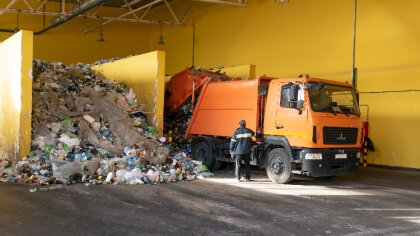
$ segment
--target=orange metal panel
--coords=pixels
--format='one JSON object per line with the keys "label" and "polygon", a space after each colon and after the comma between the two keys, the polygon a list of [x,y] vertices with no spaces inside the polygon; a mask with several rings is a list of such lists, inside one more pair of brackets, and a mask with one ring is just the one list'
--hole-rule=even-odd
{"label": "orange metal panel", "polygon": [[187,69],[173,76],[167,84],[166,86],[165,111],[166,115],[175,112],[187,99],[192,96],[192,94],[206,82],[210,81],[210,78],[203,74],[204,76],[194,75],[191,69]]}
{"label": "orange metal panel", "polygon": [[192,69],[186,69],[175,75],[169,81],[166,86],[165,111],[166,115],[170,115],[178,110],[194,93],[206,83],[210,81],[218,81],[223,79],[221,78],[229,79],[229,77],[224,74],[217,73],[202,69],[198,70]]}
{"label": "orange metal panel", "polygon": [[187,136],[194,135],[200,135],[221,136],[230,137],[238,125],[239,120],[243,119],[247,121],[247,127],[255,131],[257,128],[258,106],[258,90],[259,80],[241,80],[239,81],[217,82],[209,83],[204,86],[190,123],[186,133]]}

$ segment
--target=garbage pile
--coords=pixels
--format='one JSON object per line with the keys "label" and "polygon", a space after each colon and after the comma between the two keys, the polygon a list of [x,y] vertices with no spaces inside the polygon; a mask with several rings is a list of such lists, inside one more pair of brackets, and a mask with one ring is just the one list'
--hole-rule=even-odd
{"label": "garbage pile", "polygon": [[141,184],[153,184],[206,177],[212,174],[201,163],[190,159],[184,153],[170,152],[166,139],[155,134],[155,128],[148,125],[143,106],[138,104],[133,90],[128,88],[123,84],[103,78],[95,72],[89,69],[91,65],[77,64],[68,67],[61,63],[46,63],[39,60],[34,60],[33,67],[33,78],[32,150],[29,156],[14,165],[8,160],[0,160],[0,181],[39,184],[45,185],[57,183],[73,184],[78,183],[95,184],[118,183]]}
{"label": "garbage pile", "polygon": [[165,132],[167,135],[168,144],[170,148],[176,152],[187,152],[187,153],[191,152],[191,140],[184,137],[189,124],[192,117],[192,103],[193,102],[189,101],[179,109],[175,116],[169,117],[165,117]]}
{"label": "garbage pile", "polygon": [[115,154],[123,152],[124,147],[136,144],[148,149],[153,149],[163,160],[168,151],[160,145],[156,137],[148,132],[149,128],[143,111],[143,107],[137,103],[133,90],[128,88],[123,84],[114,81],[106,80],[96,73],[90,70],[88,65],[78,64],[67,67],[60,63],[45,63],[36,60],[34,65],[36,73],[34,77],[33,92],[33,109],[32,124],[34,145],[40,148],[57,144],[57,140],[70,148],[82,144],[89,144]]}
{"label": "garbage pile", "polygon": [[140,162],[138,158],[134,155],[130,155],[122,157],[116,157],[102,160],[98,159],[93,159],[86,161],[67,161],[58,159],[54,157],[50,158],[45,158],[31,157],[19,162],[13,166],[9,160],[0,160],[0,182],[9,182],[26,183],[39,185],[62,184],[69,184],[83,183],[87,185],[114,184],[149,184],[149,185],[187,180],[202,179],[213,175],[207,168],[198,161],[192,160],[184,153],[178,153],[177,155],[167,159],[164,163],[154,165],[147,162]]}

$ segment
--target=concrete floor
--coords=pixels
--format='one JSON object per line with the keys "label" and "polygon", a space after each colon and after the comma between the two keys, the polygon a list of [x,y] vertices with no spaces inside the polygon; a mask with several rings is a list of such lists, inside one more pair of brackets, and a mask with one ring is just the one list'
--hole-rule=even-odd
{"label": "concrete floor", "polygon": [[299,180],[287,185],[278,185],[268,182],[263,171],[253,170],[253,182],[245,183],[235,183],[231,177],[232,172],[228,170],[221,171],[213,178],[191,182],[184,182],[154,186],[87,186],[82,185],[64,186],[60,189],[30,193],[26,185],[0,184],[0,235],[195,235],[420,235],[420,172],[406,172],[369,168],[361,170],[358,174],[339,177],[330,180],[310,179]]}

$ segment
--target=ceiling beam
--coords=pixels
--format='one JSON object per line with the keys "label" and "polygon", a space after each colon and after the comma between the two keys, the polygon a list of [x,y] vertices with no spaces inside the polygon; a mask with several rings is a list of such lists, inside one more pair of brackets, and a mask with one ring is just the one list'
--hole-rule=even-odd
{"label": "ceiling beam", "polygon": [[140,2],[144,0],[132,0],[134,1],[124,4],[126,5],[121,6],[122,8],[131,7],[131,6]]}
{"label": "ceiling beam", "polygon": [[193,0],[195,1],[202,2],[213,3],[226,5],[235,6],[239,6],[243,7],[247,6],[247,0],[239,0],[235,2],[234,1],[222,0]]}
{"label": "ceiling beam", "polygon": [[[14,14],[18,13],[22,15],[33,15],[57,17],[63,16],[62,14],[61,12],[50,12],[36,11],[17,9],[10,9],[0,8],[0,11],[4,11],[4,13],[14,13]],[[135,20],[136,19],[123,18],[111,17],[103,16],[102,19],[105,20],[109,20],[119,22],[136,23],[157,24],[173,24],[173,22],[164,22],[156,20],[145,20],[139,19],[139,21]],[[78,17],[90,19],[94,20],[98,20],[98,16],[88,15],[80,15],[76,17]],[[68,16],[71,14],[66,13],[64,16]]]}
{"label": "ceiling beam", "polygon": [[66,0],[62,0],[61,5],[61,12],[63,15],[66,11],[66,7],[65,9],[66,5]]}
{"label": "ceiling beam", "polygon": [[38,7],[36,10],[36,11],[40,11],[42,7],[46,4],[48,0],[44,0]]}
{"label": "ceiling beam", "polygon": [[[132,11],[133,10],[130,4],[129,6],[127,0],[125,0],[123,1],[127,4],[125,5],[128,5],[129,10]],[[140,20],[139,19],[136,14],[137,13],[132,13],[132,14],[136,20]]]}
{"label": "ceiling beam", "polygon": [[149,11],[152,7],[153,6],[149,6],[143,14],[140,19],[141,20],[143,20],[146,15],[147,15]]}
{"label": "ceiling beam", "polygon": [[23,0],[25,4],[28,8],[29,10],[33,10],[33,7],[26,1],[28,0]]}
{"label": "ceiling beam", "polygon": [[104,4],[103,2],[102,4],[97,7],[94,11],[94,12],[90,14],[86,13],[90,16],[95,16],[99,10]]}
{"label": "ceiling beam", "polygon": [[180,22],[180,21],[174,12],[172,8],[168,2],[166,1],[168,0],[164,0],[164,2],[168,9],[175,21],[175,22],[179,24]]}
{"label": "ceiling beam", "polygon": [[[106,22],[101,23],[100,25],[94,26],[82,31],[81,33],[84,34],[88,33],[97,29],[102,25],[102,26],[110,23],[114,21],[115,21],[115,19],[126,19],[124,17],[133,13],[153,6],[163,1],[164,0],[154,0],[154,1],[144,5],[138,8],[134,9],[133,10],[123,14],[114,19],[105,21]],[[180,25],[179,23],[165,22],[156,21],[152,21],[152,22],[156,22],[162,24],[167,24]],[[146,20],[144,20],[139,21],[142,22]]]}
{"label": "ceiling beam", "polygon": [[183,18],[181,20],[181,24],[185,24],[185,22],[190,13],[191,13],[193,5],[190,5],[190,6],[187,11]]}
{"label": "ceiling beam", "polygon": [[[188,9],[184,16],[181,16],[181,18],[177,17],[171,6],[167,0],[154,0],[146,4],[134,9],[131,6],[140,2],[144,0],[134,0],[130,2],[128,0],[124,0],[125,4],[124,6],[128,7],[129,11],[121,15],[115,17],[107,16],[102,16],[103,22],[100,24],[82,31],[83,34],[93,31],[97,29],[102,25],[105,25],[115,21],[116,22],[138,23],[151,24],[179,25],[177,26],[183,25],[186,19],[192,10],[192,4]],[[65,17],[71,15],[63,10],[65,10],[65,0],[61,0],[61,9],[56,12],[48,11],[40,11],[48,2],[48,0],[38,0],[36,6],[31,5],[28,0],[21,0],[24,2],[28,9],[19,9],[12,6],[19,1],[17,0],[10,0],[10,3],[5,7],[0,9],[0,15],[7,13],[29,15],[33,15],[53,17]],[[160,3],[164,3],[168,9],[174,20],[173,22],[157,20],[146,20],[143,18],[148,14],[152,7]],[[82,17],[87,19],[98,20],[97,12],[102,5],[99,5],[93,12],[77,16],[78,17]],[[135,13],[142,10],[145,10],[140,18]],[[126,16],[133,15],[134,18]]]}
{"label": "ceiling beam", "polygon": [[4,10],[0,10],[0,15],[2,15],[5,11],[6,10],[11,8],[17,1],[18,0],[13,0],[4,8],[2,9]]}

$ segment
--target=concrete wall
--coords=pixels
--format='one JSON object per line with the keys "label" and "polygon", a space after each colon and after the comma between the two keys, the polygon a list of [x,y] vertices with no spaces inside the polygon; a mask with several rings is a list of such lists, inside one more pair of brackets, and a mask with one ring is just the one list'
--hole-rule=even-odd
{"label": "concrete wall", "polygon": [[16,162],[19,158],[29,154],[31,138],[31,122],[32,100],[32,42],[33,44],[32,32],[25,31],[21,31],[0,44],[0,136],[0,157],[5,157]]}
{"label": "concrete wall", "polygon": [[[353,0],[292,0],[287,4],[277,4],[271,0],[261,1],[248,1],[248,7],[232,7],[215,4],[195,3],[189,24],[195,24],[196,31],[195,44],[195,64],[204,67],[230,66],[234,65],[253,64],[257,66],[257,75],[265,74],[278,77],[295,76],[306,72],[314,77],[351,82],[353,17]],[[401,167],[420,168],[420,159],[416,148],[420,143],[420,114],[418,101],[420,101],[420,46],[418,42],[420,35],[420,23],[418,16],[420,1],[414,0],[358,0],[358,18],[356,64],[359,70],[358,88],[361,92],[361,104],[367,104],[370,108],[369,120],[371,125],[371,137],[376,147],[376,152],[369,153],[368,163]],[[166,43],[160,46],[156,43],[160,33],[160,27],[152,27],[149,36],[150,49],[158,48],[167,52],[167,74],[179,71],[192,64],[192,27],[166,27],[162,30]],[[179,0],[174,3],[175,10],[179,12],[189,4]],[[366,117],[366,108],[362,106],[363,117]],[[392,90],[398,92],[385,92]]]}

